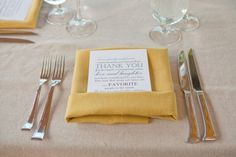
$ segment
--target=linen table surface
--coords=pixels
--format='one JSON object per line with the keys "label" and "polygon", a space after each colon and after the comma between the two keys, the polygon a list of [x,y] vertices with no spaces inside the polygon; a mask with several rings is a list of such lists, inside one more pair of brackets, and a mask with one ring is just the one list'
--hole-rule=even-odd
{"label": "linen table surface", "polygon": [[[235,105],[236,99],[236,63],[236,48],[235,44],[236,38],[236,0],[190,0],[190,7],[189,12],[199,17],[201,24],[200,28],[192,32],[183,32],[183,39],[179,44],[169,47],[169,57],[171,65],[171,69],[177,100],[179,119],[175,121],[154,119],[148,124],[124,124],[112,125],[69,123],[64,120],[68,97],[70,93],[76,49],[119,47],[138,47],[155,48],[162,47],[149,39],[148,33],[157,23],[152,17],[152,12],[148,0],[82,0],[82,6],[87,5],[82,10],[82,14],[86,17],[96,19],[98,26],[97,31],[90,37],[78,39],[67,33],[64,26],[54,26],[46,23],[46,15],[51,8],[48,4],[43,3],[38,22],[38,27],[34,30],[39,36],[21,37],[35,41],[35,44],[14,44],[0,43],[0,150],[0,157],[13,157],[17,156],[32,157],[102,157],[180,157],[188,156],[195,157],[209,157],[236,156],[236,109]],[[184,143],[188,134],[188,122],[185,110],[184,97],[179,87],[177,68],[177,55],[183,48],[186,52],[190,48],[194,48],[204,88],[211,103],[211,108],[214,114],[218,136],[217,141],[213,142],[193,144]],[[51,56],[62,55],[66,56],[66,69],[65,78],[62,84],[55,88],[52,104],[50,121],[46,138],[42,141],[31,141],[32,134],[37,125],[35,125],[32,131],[20,131],[21,127],[25,121],[31,109],[36,90],[43,56]],[[41,93],[39,111],[36,121],[38,122],[42,113],[44,103],[49,87],[43,86]],[[68,0],[64,6],[74,7],[75,0]]]}

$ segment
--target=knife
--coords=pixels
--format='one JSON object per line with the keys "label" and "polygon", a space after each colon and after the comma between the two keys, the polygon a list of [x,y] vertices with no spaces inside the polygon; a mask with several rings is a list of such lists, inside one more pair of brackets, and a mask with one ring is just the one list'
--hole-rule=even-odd
{"label": "knife", "polygon": [[190,49],[188,55],[190,72],[193,89],[197,97],[197,100],[200,106],[201,114],[202,114],[204,130],[202,140],[205,141],[209,141],[216,140],[216,134],[212,120],[211,116],[209,112],[209,108],[208,106],[209,102],[207,102],[202,86],[200,82],[200,77],[198,71],[196,62],[193,51],[194,50]]}
{"label": "knife", "polygon": [[198,123],[193,99],[191,91],[190,79],[188,69],[187,63],[184,51],[181,51],[179,55],[178,56],[178,66],[179,80],[181,88],[184,93],[188,119],[189,125],[189,135],[187,141],[187,142],[191,143],[195,143],[200,142],[200,135]]}
{"label": "knife", "polygon": [[33,41],[25,39],[15,38],[0,38],[0,44],[1,42],[8,43],[29,43],[27,44],[32,43],[30,44],[35,43]]}
{"label": "knife", "polygon": [[0,35],[39,35],[37,33],[29,31],[22,30],[18,30],[12,29],[14,30],[8,29],[0,29]]}

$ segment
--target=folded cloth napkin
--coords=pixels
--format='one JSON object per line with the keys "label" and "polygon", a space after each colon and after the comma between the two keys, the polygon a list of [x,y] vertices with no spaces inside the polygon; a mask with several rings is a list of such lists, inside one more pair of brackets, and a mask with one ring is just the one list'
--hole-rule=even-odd
{"label": "folded cloth napkin", "polygon": [[37,21],[39,13],[43,0],[33,0],[32,3],[32,5],[27,16],[25,20],[21,21],[14,21],[0,20],[0,28],[17,28],[21,29],[22,27],[22,29],[29,28],[35,28],[37,25]]}
{"label": "folded cloth napkin", "polygon": [[87,122],[108,124],[121,123],[148,123],[151,118],[177,119],[177,112],[176,99],[174,91],[173,86],[168,57],[168,49],[158,49],[150,48],[147,49],[151,83],[152,88],[152,92],[127,92],[87,93],[88,72],[89,64],[89,58],[90,50],[78,50],[75,60],[74,73],[72,82],[71,93],[69,97],[65,118],[67,122]]}

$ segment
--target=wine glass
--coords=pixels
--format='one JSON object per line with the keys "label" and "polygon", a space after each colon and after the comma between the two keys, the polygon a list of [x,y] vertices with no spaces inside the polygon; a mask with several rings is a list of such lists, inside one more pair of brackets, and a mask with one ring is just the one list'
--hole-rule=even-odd
{"label": "wine glass", "polygon": [[67,23],[74,15],[74,13],[72,9],[66,8],[61,6],[61,4],[62,4],[67,0],[43,0],[46,2],[52,5],[57,6],[53,8],[48,14],[47,21],[49,24],[58,25],[62,25]]}
{"label": "wine glass", "polygon": [[198,28],[199,28],[200,24],[199,20],[196,16],[190,15],[192,14],[187,13],[180,22],[176,23],[176,25],[175,26],[183,31],[192,31]]}
{"label": "wine glass", "polygon": [[88,36],[92,34],[96,31],[97,27],[96,22],[91,19],[87,19],[82,17],[81,14],[80,0],[75,0],[76,4],[77,13],[76,16],[69,21],[66,28],[69,33],[74,36],[79,37],[84,37]]}
{"label": "wine glass", "polygon": [[149,35],[151,39],[155,42],[157,42],[163,45],[170,45],[175,43],[181,40],[181,36],[182,36],[180,31],[171,27],[174,24],[182,20],[185,15],[187,11],[188,4],[188,0],[151,0],[151,7],[153,10],[153,18],[157,20],[158,21],[160,25],[155,27],[150,31]]}

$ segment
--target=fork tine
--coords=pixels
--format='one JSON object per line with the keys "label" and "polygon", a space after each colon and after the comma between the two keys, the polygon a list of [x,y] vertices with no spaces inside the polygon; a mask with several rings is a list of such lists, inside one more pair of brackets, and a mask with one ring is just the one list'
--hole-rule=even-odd
{"label": "fork tine", "polygon": [[45,58],[44,56],[43,61],[41,69],[40,77],[42,77],[44,73],[45,63]]}
{"label": "fork tine", "polygon": [[60,66],[59,69],[60,67],[59,72],[58,78],[61,79],[62,68],[63,64],[62,56],[60,56]]}
{"label": "fork tine", "polygon": [[61,76],[60,78],[62,79],[64,75],[65,63],[65,56],[63,56],[63,64]]}
{"label": "fork tine", "polygon": [[65,56],[57,56],[54,63],[54,68],[53,72],[52,79],[62,79],[64,74],[65,64]]}
{"label": "fork tine", "polygon": [[60,57],[58,55],[57,60],[57,66],[56,75],[55,76],[57,80],[58,78],[60,67]]}
{"label": "fork tine", "polygon": [[50,76],[51,64],[51,59],[52,58],[44,57],[43,66],[42,70],[41,77],[49,77]]}
{"label": "fork tine", "polygon": [[57,73],[56,77],[58,80],[60,73],[60,68],[61,64],[60,59],[60,55],[58,58],[57,69]]}
{"label": "fork tine", "polygon": [[64,67],[63,60],[63,56],[60,56],[59,63],[58,69],[59,68],[57,77],[59,78],[57,79],[62,79],[63,73],[63,65]]}
{"label": "fork tine", "polygon": [[44,71],[44,75],[42,76],[46,77],[47,76],[48,68],[48,58],[46,58],[46,63]]}
{"label": "fork tine", "polygon": [[51,68],[51,57],[49,57],[48,60],[47,73],[46,74],[48,78],[50,76]]}
{"label": "fork tine", "polygon": [[54,79],[56,72],[57,59],[57,56],[54,62],[53,75],[52,74],[53,79]]}

